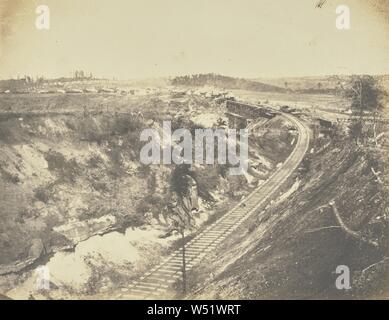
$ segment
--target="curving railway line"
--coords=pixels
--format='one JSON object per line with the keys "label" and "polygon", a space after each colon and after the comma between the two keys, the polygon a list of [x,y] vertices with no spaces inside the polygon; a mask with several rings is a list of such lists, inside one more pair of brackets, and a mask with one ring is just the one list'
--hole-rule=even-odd
{"label": "curving railway line", "polygon": [[[298,167],[308,149],[309,143],[309,128],[301,121],[292,115],[284,113],[280,114],[296,127],[298,131],[298,139],[292,152],[282,165],[262,185],[255,189],[252,193],[219,219],[214,222],[198,234],[191,240],[186,243],[186,270],[189,271],[205,257],[209,253],[214,250],[251,215],[255,213],[265,202],[275,195],[281,186]],[[166,299],[173,298],[175,294],[173,288],[173,284],[182,277],[182,253],[181,249],[177,249],[160,263],[146,273],[122,292],[113,298],[116,299]]]}

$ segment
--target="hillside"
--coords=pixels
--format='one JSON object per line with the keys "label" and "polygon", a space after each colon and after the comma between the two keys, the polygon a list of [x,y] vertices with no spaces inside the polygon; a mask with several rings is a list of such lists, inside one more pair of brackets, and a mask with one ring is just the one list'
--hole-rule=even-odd
{"label": "hillside", "polygon": [[198,87],[209,86],[216,87],[224,89],[237,89],[254,91],[273,92],[285,92],[285,89],[274,85],[265,84],[260,82],[239,78],[225,76],[214,74],[197,74],[199,75],[182,76],[171,79],[171,84],[177,86],[185,86]]}
{"label": "hillside", "polygon": [[[342,135],[330,141],[324,136],[317,141],[313,153],[309,154],[295,177],[284,190],[284,194],[289,196],[288,200],[282,195],[259,210],[223,246],[219,251],[203,262],[192,276],[192,299],[284,299],[357,298],[388,297],[388,286],[381,280],[387,278],[389,266],[386,256],[388,251],[387,235],[389,229],[386,216],[388,194],[385,188],[373,172],[384,172],[386,167],[385,163],[377,160],[376,156],[370,151],[350,145]],[[351,290],[337,290],[335,286],[337,275],[335,271],[338,265],[346,265],[351,269]],[[350,229],[357,231],[360,237],[352,237],[341,225],[340,221]],[[334,207],[329,205],[333,201]]]}
{"label": "hillside", "polygon": [[[344,91],[347,87],[350,82],[352,75],[330,75],[326,76],[292,77],[262,78],[256,78],[251,81],[256,81],[270,85],[279,87],[284,88],[287,92],[291,93],[304,94],[329,94],[341,96]],[[380,75],[375,77],[379,82],[384,83],[388,81],[389,77],[388,75]]]}

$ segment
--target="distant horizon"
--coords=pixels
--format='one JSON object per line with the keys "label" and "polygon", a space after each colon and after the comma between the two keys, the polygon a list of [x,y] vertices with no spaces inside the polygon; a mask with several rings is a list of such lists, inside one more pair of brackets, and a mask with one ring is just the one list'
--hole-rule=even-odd
{"label": "distant horizon", "polygon": [[[212,74],[218,76],[228,77],[230,78],[250,80],[271,79],[292,79],[315,78],[323,78],[335,76],[342,77],[358,76],[362,76],[367,75],[375,77],[384,77],[389,76],[389,72],[387,73],[382,73],[370,74],[366,73],[354,74],[326,74],[318,75],[284,76],[256,76],[252,77],[236,76],[231,75],[212,72],[207,72],[203,73],[199,73],[183,74],[164,76],[153,77],[135,78],[118,78],[114,76],[107,77],[103,77],[93,74],[93,77],[88,80],[99,80],[118,81],[134,81],[157,80],[164,80],[173,79],[179,77],[198,75],[208,75]],[[0,78],[0,81],[15,80],[23,80],[27,76],[34,78],[32,79],[43,78],[45,80],[72,79],[78,79],[69,75],[67,76],[49,77],[42,75],[31,75],[27,74],[22,76],[21,75],[8,78]],[[88,77],[79,78],[87,81]]]}

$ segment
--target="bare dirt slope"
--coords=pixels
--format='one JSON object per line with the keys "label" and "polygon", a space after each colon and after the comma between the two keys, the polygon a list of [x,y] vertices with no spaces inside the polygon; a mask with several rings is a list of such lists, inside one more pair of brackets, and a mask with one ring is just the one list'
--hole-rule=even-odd
{"label": "bare dirt slope", "polygon": [[[385,258],[387,245],[379,241],[388,230],[380,222],[383,218],[386,205],[385,195],[380,184],[371,170],[372,163],[368,154],[344,141],[338,141],[316,151],[307,158],[296,175],[299,182],[298,190],[289,191],[288,201],[279,200],[269,204],[265,210],[258,212],[226,242],[222,248],[200,266],[191,279],[194,298],[257,299],[273,298],[278,299],[293,298],[315,299],[319,298],[388,297],[388,290],[383,286],[382,276],[387,268]],[[336,271],[337,265],[348,265],[352,274],[352,289],[348,291],[340,291],[335,288]],[[351,229],[358,231],[368,240],[379,244],[379,248],[352,238],[341,227],[328,203],[334,200],[344,223]],[[290,181],[289,186],[294,182]]]}

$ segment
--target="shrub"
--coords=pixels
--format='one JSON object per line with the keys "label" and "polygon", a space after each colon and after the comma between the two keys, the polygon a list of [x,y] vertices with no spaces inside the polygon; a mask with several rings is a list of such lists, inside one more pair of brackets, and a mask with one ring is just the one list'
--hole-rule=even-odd
{"label": "shrub", "polygon": [[34,197],[38,200],[44,203],[48,203],[48,202],[50,198],[50,193],[48,189],[43,187],[39,187],[34,190]]}

